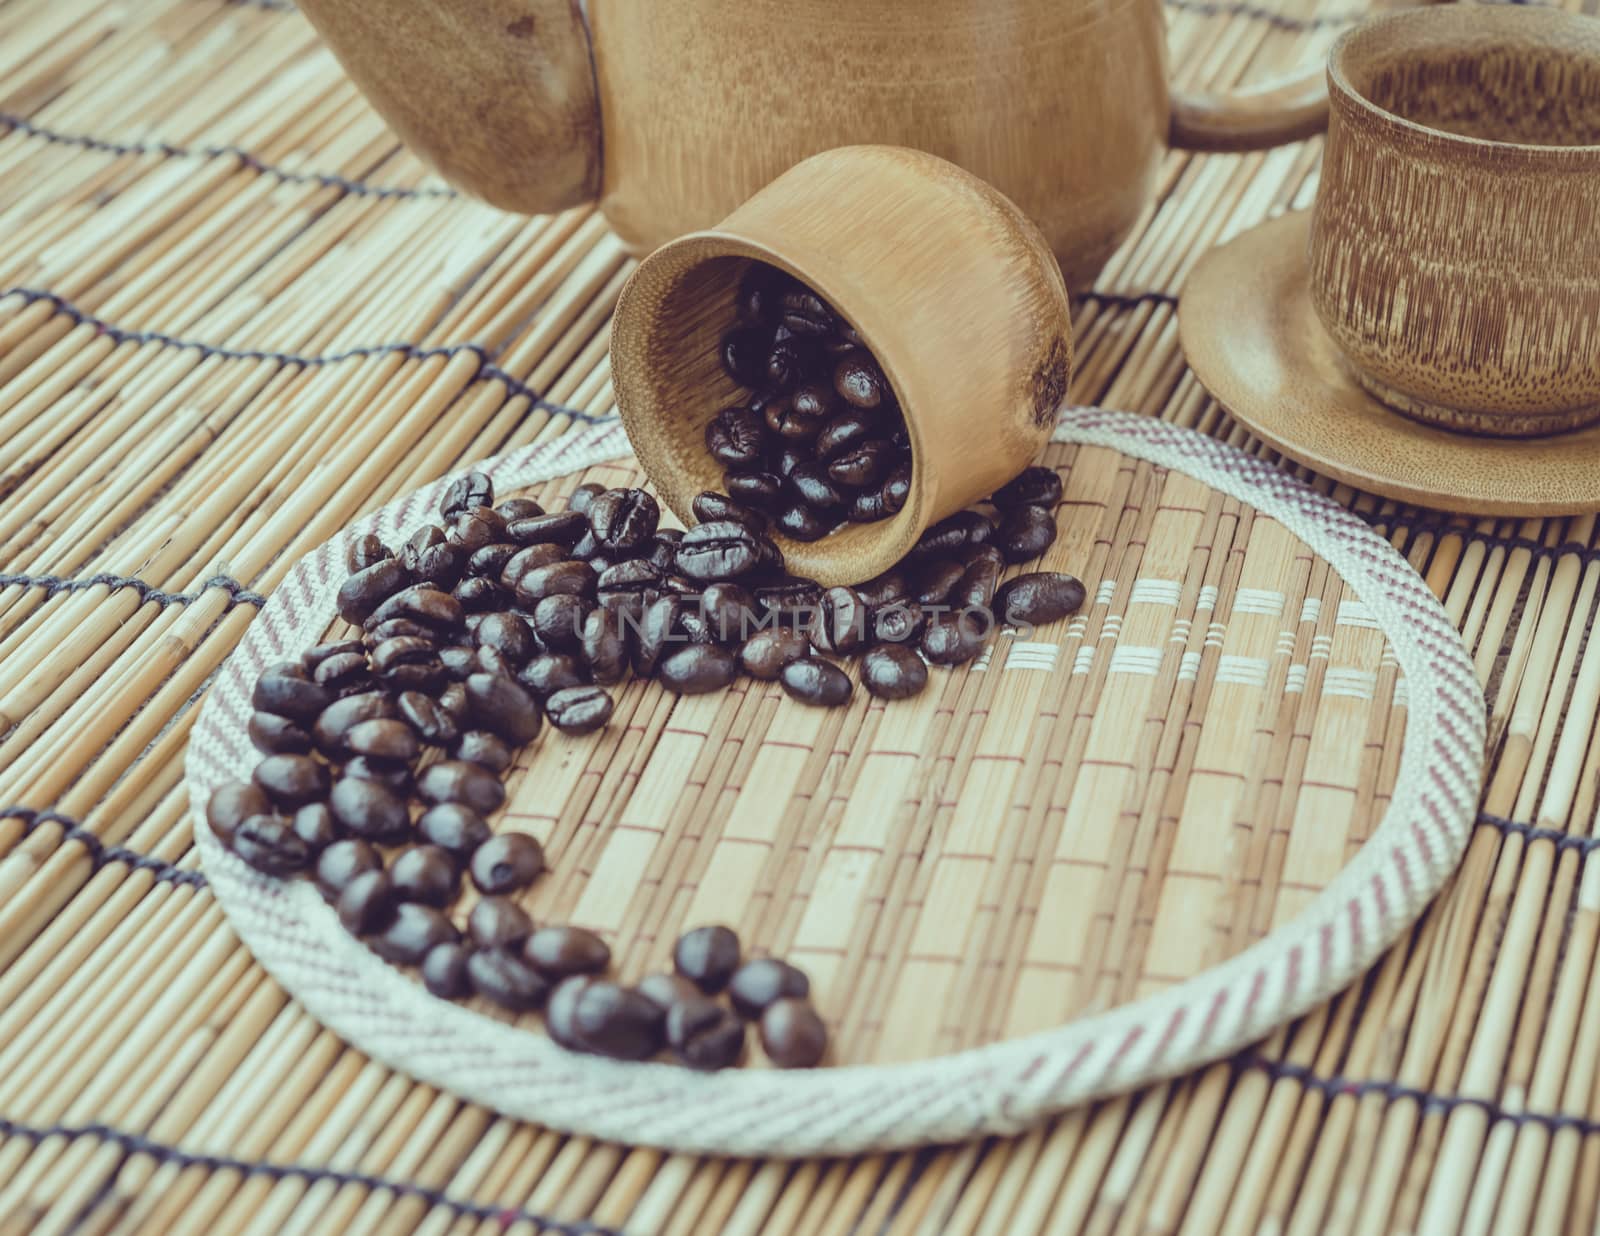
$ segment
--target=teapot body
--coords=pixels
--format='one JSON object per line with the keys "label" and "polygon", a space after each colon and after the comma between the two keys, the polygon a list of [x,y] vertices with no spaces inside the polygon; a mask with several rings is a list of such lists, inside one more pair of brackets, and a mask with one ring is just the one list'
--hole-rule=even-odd
{"label": "teapot body", "polygon": [[1159,0],[686,0],[589,0],[589,20],[602,131],[601,204],[610,223],[629,247],[642,254],[683,233],[712,226],[789,167],[819,151],[862,143],[908,146],[942,156],[998,187],[1038,224],[1072,287],[1086,286],[1134,225],[1152,193],[1169,126],[1165,35]]}

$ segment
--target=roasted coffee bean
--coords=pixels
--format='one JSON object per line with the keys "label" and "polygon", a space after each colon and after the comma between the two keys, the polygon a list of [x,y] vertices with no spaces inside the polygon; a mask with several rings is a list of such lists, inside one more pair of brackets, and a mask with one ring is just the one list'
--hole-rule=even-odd
{"label": "roasted coffee bean", "polygon": [[334,656],[349,653],[362,653],[366,650],[363,641],[358,638],[315,645],[301,655],[301,666],[306,673],[313,676],[317,667],[324,661]]}
{"label": "roasted coffee bean", "polygon": [[866,410],[876,409],[883,403],[887,384],[881,371],[873,359],[865,352],[853,351],[846,354],[838,361],[833,370],[833,385],[838,396],[855,408]]}
{"label": "roasted coffee bean", "polygon": [[757,601],[769,615],[775,615],[780,622],[803,625],[815,621],[820,605],[821,589],[811,580],[795,579],[785,583],[754,589]]}
{"label": "roasted coffee bean", "polygon": [[582,638],[582,652],[595,682],[608,685],[621,681],[628,669],[628,644],[623,631],[620,607],[607,603],[589,613],[585,621]]}
{"label": "roasted coffee bean", "polygon": [[647,558],[624,559],[600,572],[597,588],[602,598],[610,595],[627,594],[638,596],[642,602],[659,593],[665,572]]}
{"label": "roasted coffee bean", "polygon": [[355,690],[369,688],[371,678],[367,655],[363,652],[338,653],[319,663],[313,675],[314,681],[335,694],[347,694]]}
{"label": "roasted coffee bean", "polygon": [[803,542],[815,541],[828,534],[836,524],[836,519],[825,519],[815,508],[803,503],[793,503],[784,507],[777,513],[776,524],[778,531],[792,539]]}
{"label": "roasted coffee bean", "polygon": [[991,500],[1002,509],[1025,505],[1035,505],[1053,508],[1060,500],[1062,492],[1061,476],[1052,468],[1041,466],[1032,466],[994,493]]}
{"label": "roasted coffee bean", "polygon": [[596,980],[586,985],[577,995],[571,1015],[571,1031],[574,1041],[587,1051],[617,1059],[642,1060],[656,1053],[662,1046],[665,1015],[655,1003],[637,992],[614,983]]}
{"label": "roasted coffee bean", "polygon": [[789,997],[775,1001],[762,1013],[759,1028],[763,1048],[768,1058],[780,1068],[808,1068],[817,1065],[824,1056],[827,1046],[826,1027],[810,1003],[804,999]]}
{"label": "roasted coffee bean", "polygon": [[557,513],[549,513],[518,520],[509,525],[508,534],[511,540],[520,545],[530,547],[542,544],[554,544],[566,547],[574,546],[590,528],[589,520],[585,513],[569,510]]}
{"label": "roasted coffee bean", "polygon": [[442,912],[432,907],[410,902],[401,902],[395,909],[394,917],[382,931],[365,939],[369,948],[383,958],[396,964],[417,965],[437,946],[459,942],[459,932]]}
{"label": "roasted coffee bean", "polygon": [[476,849],[492,837],[492,831],[481,814],[462,803],[441,803],[423,812],[416,822],[416,830],[422,840],[445,851],[461,862],[468,860]]}
{"label": "roasted coffee bean", "polygon": [[470,576],[498,579],[505,566],[521,549],[517,544],[506,542],[500,542],[484,546],[472,552],[467,561],[466,570]]}
{"label": "roasted coffee bean", "polygon": [[571,735],[587,734],[603,728],[612,715],[614,707],[613,697],[600,686],[584,685],[564,689],[549,696],[545,703],[546,713],[552,725],[561,732]]}
{"label": "roasted coffee bean", "polygon": [[448,541],[470,552],[489,544],[505,540],[508,534],[506,521],[488,505],[480,505],[462,510],[449,518],[446,531]]}
{"label": "roasted coffee bean", "polygon": [[779,397],[767,403],[763,409],[763,416],[768,429],[780,439],[785,441],[808,442],[816,438],[828,415],[826,404],[816,398],[816,388],[804,385],[792,395]]}
{"label": "roasted coffee bean", "polygon": [[812,642],[821,650],[846,655],[858,650],[866,643],[868,632],[868,607],[856,590],[846,586],[836,586],[822,592],[820,620],[812,631]]}
{"label": "roasted coffee bean", "polygon": [[665,972],[656,972],[645,976],[635,986],[636,991],[654,1003],[665,1013],[680,1000],[702,998],[702,993],[692,982],[675,973]]}
{"label": "roasted coffee bean", "polygon": [[847,674],[831,662],[816,658],[805,658],[786,665],[780,675],[780,683],[790,697],[804,704],[823,707],[836,707],[847,703],[853,691],[853,685]]}
{"label": "roasted coffee bean", "polygon": [[431,640],[413,636],[398,636],[382,641],[373,648],[370,659],[373,670],[381,676],[386,676],[399,667],[406,665],[425,665],[438,662],[438,648]]}
{"label": "roasted coffee bean", "polygon": [[766,447],[766,430],[762,417],[747,407],[733,406],[724,409],[707,425],[705,433],[706,446],[712,458],[725,468],[744,468],[755,464],[763,457]]}
{"label": "roasted coffee bean", "polygon": [[737,934],[724,925],[708,925],[692,929],[684,933],[675,944],[673,959],[675,972],[690,980],[702,991],[712,994],[722,991],[741,963],[741,947]]}
{"label": "roasted coffee bean", "polygon": [[580,660],[572,655],[550,653],[534,657],[517,675],[518,681],[537,696],[543,698],[561,689],[586,684],[589,680],[588,671]]}
{"label": "roasted coffee bean", "polygon": [[919,694],[927,686],[928,672],[926,664],[911,645],[903,643],[883,643],[869,650],[862,659],[862,684],[872,696],[888,700],[908,698]]}
{"label": "roasted coffee bean", "polygon": [[273,811],[271,801],[260,787],[251,782],[226,782],[217,788],[208,800],[206,810],[207,822],[217,839],[227,844],[244,820],[257,815],[270,815]]}
{"label": "roasted coffee bean", "polygon": [[576,1037],[575,1014],[577,1003],[583,991],[599,980],[586,976],[574,976],[555,985],[548,996],[544,1012],[545,1027],[552,1040],[568,1050],[579,1051],[585,1050]]}
{"label": "roasted coffee bean", "polygon": [[[468,707],[465,689],[461,681],[453,681],[438,694],[437,701],[441,709],[448,713],[459,729],[464,726]],[[476,672],[475,657],[471,662],[463,667],[462,680],[472,672]]]}
{"label": "roasted coffee bean", "polygon": [[591,600],[596,596],[598,574],[588,562],[570,559],[527,570],[515,586],[516,601],[525,608],[534,608],[540,600],[553,595],[572,595]]}
{"label": "roasted coffee bean", "polygon": [[872,523],[886,518],[890,514],[885,505],[881,488],[873,488],[855,494],[844,513],[850,522],[859,523]]}
{"label": "roasted coffee bean", "polygon": [[467,614],[482,614],[492,616],[489,612],[503,609],[512,603],[512,594],[495,580],[484,577],[471,577],[459,583],[452,594]]}
{"label": "roasted coffee bean", "polygon": [[350,728],[345,737],[345,744],[348,750],[357,754],[387,760],[410,761],[420,753],[420,744],[416,732],[405,721],[397,719],[373,719],[360,722]]}
{"label": "roasted coffee bean", "polygon": [[[402,559],[416,582],[430,585],[444,591],[452,590],[459,584],[468,566],[470,553],[462,547],[442,540],[440,542],[415,549],[408,545]],[[442,532],[436,528],[427,531],[443,536]]]}
{"label": "roasted coffee bean", "polygon": [[346,562],[348,570],[353,574],[377,563],[393,557],[393,553],[377,535],[369,533],[352,542],[346,553]]}
{"label": "roasted coffee bean", "polygon": [[921,650],[927,661],[935,665],[950,666],[962,664],[975,658],[982,651],[993,624],[987,615],[968,609],[939,614],[929,619],[921,638]]}
{"label": "roasted coffee bean", "polygon": [[502,896],[480,897],[469,916],[467,930],[472,940],[479,946],[489,948],[504,947],[520,951],[523,945],[535,930],[535,924],[527,911],[511,898]]}
{"label": "roasted coffee bean", "polygon": [[[678,544],[682,541],[683,532],[678,529],[660,529],[657,533],[650,546],[649,560],[667,576],[677,571],[676,558]],[[750,512],[751,517],[760,517],[754,512]],[[729,499],[729,507],[737,506]]]}
{"label": "roasted coffee bean", "polygon": [[1057,572],[1034,572],[1018,576],[1006,582],[995,596],[995,610],[1001,621],[1017,624],[1041,625],[1056,621],[1077,611],[1085,600],[1085,587],[1079,580],[1069,574]]}
{"label": "roasted coffee bean", "polygon": [[911,580],[913,598],[923,606],[946,605],[965,572],[965,565],[959,561],[949,558],[936,558],[919,565],[915,570]]}
{"label": "roasted coffee bean", "polygon": [[816,458],[827,463],[841,457],[859,447],[878,433],[879,424],[876,418],[860,412],[848,411],[833,418],[820,430],[815,443]]}
{"label": "roasted coffee bean", "polygon": [[723,581],[706,585],[700,597],[700,609],[713,639],[722,643],[740,643],[755,629],[758,622],[756,598],[751,591],[739,584]]}
{"label": "roasted coffee bean", "polygon": [[474,635],[479,648],[492,647],[518,668],[538,651],[539,642],[532,627],[522,616],[511,612],[490,613],[479,625]]}
{"label": "roasted coffee bean", "polygon": [[307,846],[311,854],[315,855],[339,838],[339,829],[328,805],[322,801],[305,805],[295,811],[291,819],[291,829]]}
{"label": "roasted coffee bean", "polygon": [[714,491],[706,491],[697,495],[691,502],[691,508],[697,522],[702,523],[722,521],[732,521],[744,524],[759,535],[766,530],[768,520],[764,514],[740,503],[728,496]]}
{"label": "roasted coffee bean", "polygon": [[829,475],[828,467],[821,462],[813,460],[796,466],[788,475],[788,483],[798,499],[807,506],[817,511],[828,511],[838,508],[843,500],[838,488]]}
{"label": "roasted coffee bean", "polygon": [[363,647],[370,649],[392,638],[403,637],[421,638],[431,643],[437,642],[441,637],[439,633],[425,625],[406,618],[397,618],[387,620],[375,626],[367,633]]}
{"label": "roasted coffee bean", "polygon": [[912,473],[911,466],[907,463],[902,463],[893,467],[886,478],[879,494],[885,513],[890,515],[898,513],[909,499]]}
{"label": "roasted coffee bean", "polygon": [[253,745],[264,754],[303,754],[311,751],[311,736],[304,726],[287,718],[264,712],[257,711],[253,713],[247,726],[247,733]]}
{"label": "roasted coffee bean", "polygon": [[1057,527],[1053,513],[1046,507],[1026,505],[1008,510],[1003,520],[996,541],[1009,563],[1021,563],[1041,556],[1056,539]]}
{"label": "roasted coffee bean", "polygon": [[231,834],[228,847],[251,867],[265,874],[282,878],[303,869],[312,859],[312,850],[282,817],[269,814],[257,814],[244,819]]}
{"label": "roasted coffee bean", "polygon": [[741,321],[750,324],[774,324],[780,311],[779,301],[783,288],[782,273],[762,263],[753,263],[741,280],[738,291],[737,312]]}
{"label": "roasted coffee bean", "polygon": [[645,611],[639,623],[639,632],[632,649],[632,669],[637,676],[648,678],[655,674],[662,656],[673,646],[678,633],[677,624],[684,602],[678,594],[669,594],[658,598]]}
{"label": "roasted coffee bean", "polygon": [[811,443],[785,442],[772,459],[772,470],[785,479],[791,477],[796,469],[805,464],[815,462],[816,457]]}
{"label": "roasted coffee bean", "polygon": [[550,983],[516,952],[507,947],[476,949],[467,960],[467,974],[473,990],[496,1005],[514,1012],[523,1012],[538,1008],[545,1003],[550,991]]}
{"label": "roasted coffee bean", "polygon": [[677,632],[686,642],[694,644],[708,644],[718,642],[716,635],[704,613],[703,608],[693,605],[689,598],[684,598],[685,603],[677,615]]}
{"label": "roasted coffee bean", "polygon": [[877,643],[907,644],[919,641],[927,619],[922,609],[915,601],[906,601],[886,606],[874,614],[872,636]]}
{"label": "roasted coffee bean", "polygon": [[899,454],[886,438],[868,438],[832,456],[827,465],[828,476],[836,483],[854,488],[863,488],[877,485],[884,479]]}
{"label": "roasted coffee bean", "polygon": [[374,691],[343,698],[328,705],[317,717],[311,731],[313,742],[317,749],[331,758],[337,758],[345,752],[345,738],[351,728],[364,721],[376,718],[390,718],[398,715],[394,699],[385,693]]}
{"label": "roasted coffee bean", "polygon": [[388,874],[381,869],[373,869],[357,875],[347,882],[336,901],[336,911],[342,926],[351,933],[360,936],[381,930],[391,922],[399,900],[394,885]]}
{"label": "roasted coffee bean", "polygon": [[383,782],[350,775],[347,765],[345,773],[333,785],[329,795],[329,806],[335,818],[344,829],[358,837],[377,844],[392,845],[407,840],[411,832],[409,811],[404,794]]}
{"label": "roasted coffee bean", "polygon": [[356,779],[377,782],[403,795],[408,795],[413,787],[410,765],[404,762],[383,760],[365,756],[352,756],[345,761],[341,771],[343,776]]}
{"label": "roasted coffee bean", "polygon": [[[587,561],[591,560],[599,554],[599,545],[591,530],[586,532],[565,556],[570,558]],[[605,565],[609,565],[608,561]]]}
{"label": "roasted coffee bean", "polygon": [[933,557],[949,557],[972,545],[988,543],[994,536],[994,525],[980,513],[968,510],[957,512],[926,530],[913,548],[911,556],[921,559]]}
{"label": "roasted coffee bean", "polygon": [[[784,392],[816,370],[821,350],[809,339],[790,337],[780,338],[775,335],[773,345],[766,355],[763,376],[767,384],[775,390]],[[779,334],[785,334],[784,328],[780,328]]]}
{"label": "roasted coffee bean", "polygon": [[495,505],[496,512],[509,524],[514,520],[536,516],[544,513],[544,509],[540,503],[528,497],[514,497],[503,501]]}
{"label": "roasted coffee bean", "polygon": [[734,521],[711,521],[688,530],[679,546],[677,560],[680,571],[691,579],[710,581],[734,579],[755,569],[762,563],[762,552],[759,538],[744,525]]}
{"label": "roasted coffee bean", "polygon": [[412,729],[421,741],[429,745],[445,747],[453,743],[458,736],[458,728],[453,717],[432,698],[421,692],[408,691],[401,694],[396,701],[399,715]]}
{"label": "roasted coffee bean", "polygon": [[390,597],[371,616],[368,621],[373,626],[394,618],[409,618],[443,635],[453,632],[461,626],[465,615],[461,605],[450,593],[428,584],[418,584],[404,589]]}
{"label": "roasted coffee bean", "polygon": [[291,810],[325,798],[329,791],[329,773],[327,767],[309,755],[297,754],[268,755],[255,766],[253,780],[280,809]]}
{"label": "roasted coffee bean", "polygon": [[898,566],[855,586],[862,600],[869,608],[876,609],[905,601],[911,598],[911,584],[905,573]]}
{"label": "roasted coffee bean", "polygon": [[577,974],[593,974],[601,972],[610,964],[611,951],[600,936],[584,928],[569,925],[544,927],[536,931],[527,939],[522,951],[525,959],[549,979],[558,980]]}
{"label": "roasted coffee bean", "polygon": [[760,328],[744,327],[729,332],[723,336],[719,346],[719,355],[724,372],[740,386],[755,387],[763,378],[768,342],[771,336]]}
{"label": "roasted coffee bean", "polygon": [[686,1065],[697,1070],[712,1071],[737,1064],[745,1049],[746,1032],[745,1023],[733,1012],[715,1000],[697,995],[677,1002],[668,1009],[665,1022],[666,1039],[675,1056]]}
{"label": "roasted coffee bean", "polygon": [[654,498],[642,488],[611,489],[597,496],[590,505],[586,514],[598,544],[603,551],[611,552],[635,550],[644,546],[655,535],[660,515],[659,506]]}
{"label": "roasted coffee bean", "polygon": [[515,594],[519,591],[521,581],[530,571],[568,559],[568,551],[563,547],[553,543],[543,543],[529,546],[521,550],[506,563],[501,572],[500,582]]}
{"label": "roasted coffee bean", "polygon": [[410,575],[400,561],[391,557],[379,561],[349,576],[340,587],[336,600],[336,608],[341,617],[352,623],[362,623],[385,602],[410,583]]}
{"label": "roasted coffee bean", "polygon": [[430,949],[421,962],[420,971],[424,986],[432,994],[443,999],[456,999],[467,995],[472,989],[467,969],[472,950],[462,943],[447,942],[436,945]]}
{"label": "roasted coffee bean", "polygon": [[777,679],[785,666],[810,655],[811,647],[808,638],[792,626],[769,626],[751,635],[740,651],[740,662],[746,673],[757,679],[770,680]]}
{"label": "roasted coffee bean", "polygon": [[382,684],[393,692],[418,691],[427,693],[437,691],[447,680],[442,663],[436,656],[427,660],[397,666],[381,676]]}
{"label": "roasted coffee bean", "polygon": [[994,597],[1004,565],[1004,556],[993,545],[982,545],[970,552],[967,566],[950,599],[950,604],[957,609],[987,610]]}
{"label": "roasted coffee bean", "polygon": [[455,478],[447,489],[441,501],[440,508],[441,517],[447,520],[460,513],[478,507],[488,507],[494,505],[494,488],[492,480],[482,472],[472,471]]}
{"label": "roasted coffee bean", "polygon": [[741,469],[731,469],[723,473],[724,488],[729,495],[742,504],[766,512],[771,511],[781,498],[783,491],[783,478],[773,472],[758,467]]}
{"label": "roasted coffee bean", "polygon": [[737,675],[739,662],[730,650],[718,644],[679,646],[663,656],[658,665],[656,677],[668,689],[680,695],[696,695],[718,690],[730,684]]}
{"label": "roasted coffee bean", "polygon": [[383,861],[377,849],[367,841],[357,838],[348,838],[332,842],[315,859],[314,880],[326,896],[335,898],[358,876],[364,873],[383,869]]}
{"label": "roasted coffee bean", "polygon": [[252,691],[252,705],[257,710],[303,724],[314,722],[319,715],[334,699],[333,693],[313,681],[297,666],[268,670],[258,678]]}
{"label": "roasted coffee bean", "polygon": [[450,854],[441,847],[430,844],[407,847],[395,856],[389,870],[397,893],[403,900],[444,907],[454,900],[459,887],[459,872]]}
{"label": "roasted coffee bean", "polygon": [[517,892],[531,884],[535,878],[545,870],[544,852],[538,840],[529,834],[518,832],[505,832],[497,835],[480,845],[471,856],[469,869],[473,884],[485,895],[503,895]]}
{"label": "roasted coffee bean", "polygon": [[486,816],[505,802],[505,789],[497,777],[482,766],[462,759],[450,759],[430,765],[417,777],[416,790],[423,801],[431,806],[443,803],[461,803]]}
{"label": "roasted coffee bean", "polygon": [[583,624],[591,607],[584,598],[568,594],[559,594],[541,599],[534,608],[532,625],[534,633],[544,648],[554,651],[572,651],[581,647]]}
{"label": "roasted coffee bean", "polygon": [[728,996],[735,1010],[746,1019],[755,1019],[775,1001],[789,997],[804,999],[809,995],[810,982],[803,972],[786,962],[768,957],[747,961],[730,978],[727,989]]}
{"label": "roasted coffee bean", "polygon": [[796,335],[818,336],[831,332],[834,328],[834,317],[826,303],[812,291],[801,286],[792,286],[779,294],[780,320],[782,325]]}

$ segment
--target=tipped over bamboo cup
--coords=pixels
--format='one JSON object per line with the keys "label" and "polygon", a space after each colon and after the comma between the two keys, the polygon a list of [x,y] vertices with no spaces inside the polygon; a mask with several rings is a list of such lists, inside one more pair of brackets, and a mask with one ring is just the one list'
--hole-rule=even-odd
{"label": "tipped over bamboo cup", "polygon": [[711,230],[692,233],[662,246],[639,266],[622,292],[613,323],[611,358],[619,411],[636,453],[662,500],[688,525],[695,495],[722,488],[721,469],[705,446],[705,427],[723,407],[749,398],[720,367],[718,342],[735,324],[736,290],[753,261],[771,264],[808,284],[857,330],[887,377],[904,413],[912,447],[912,483],[904,509],[877,523],[847,525],[814,543],[776,536],[791,571],[827,585],[858,582],[886,570],[906,554],[928,526],[994,491],[1028,465],[1046,443],[1068,390],[1072,360],[1069,301],[1057,262],[1036,227],[1005,197],[981,180],[935,156],[895,147],[859,146],[826,151],[791,168]]}

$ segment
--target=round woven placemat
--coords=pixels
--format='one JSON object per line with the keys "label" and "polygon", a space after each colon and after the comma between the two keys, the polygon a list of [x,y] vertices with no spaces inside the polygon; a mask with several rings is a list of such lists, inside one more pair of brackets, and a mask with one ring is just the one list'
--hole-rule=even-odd
{"label": "round woven placemat", "polygon": [[[529,897],[530,910],[606,932],[625,979],[660,966],[682,927],[716,919],[806,967],[835,1035],[835,1067],[793,1073],[752,1066],[703,1077],[668,1064],[621,1064],[564,1052],[528,1023],[435,1000],[344,933],[310,885],[262,879],[219,847],[195,807],[195,830],[216,895],[254,954],[312,1014],[374,1057],[464,1097],[560,1129],[681,1150],[787,1155],[852,1152],[1018,1130],[1060,1109],[1195,1067],[1260,1037],[1352,980],[1419,912],[1452,870],[1471,828],[1483,756],[1484,700],[1450,619],[1405,560],[1355,517],[1289,476],[1210,438],[1155,420],[1087,408],[1068,412],[1045,459],[1064,472],[1059,538],[1044,564],[1080,573],[1091,595],[1081,616],[1022,638],[1005,632],[977,664],[935,679],[917,701],[822,712],[794,706],[768,685],[744,681],[722,695],[678,700],[646,682],[627,686],[610,729],[586,740],[543,739],[521,756],[505,817],[545,840],[554,870]],[[328,630],[348,539],[372,530],[393,542],[433,513],[443,480],[381,510],[309,556],[286,577],[218,679],[191,738],[187,775],[194,804],[254,761],[245,733],[250,685],[262,666],[293,654]],[[638,476],[618,428],[604,425],[490,462],[499,489],[557,497],[587,477],[620,484]]]}

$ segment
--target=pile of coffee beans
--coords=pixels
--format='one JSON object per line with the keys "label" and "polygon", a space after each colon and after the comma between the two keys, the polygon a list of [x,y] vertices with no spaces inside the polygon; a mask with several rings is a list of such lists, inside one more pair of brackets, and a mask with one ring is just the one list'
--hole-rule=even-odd
{"label": "pile of coffee beans", "polygon": [[783,534],[800,541],[816,541],[846,522],[873,522],[900,512],[909,494],[912,464],[909,436],[892,387],[856,330],[809,288],[776,268],[755,262],[741,282],[737,302],[738,325],[720,340],[719,356],[726,374],[751,393],[744,402],[722,409],[706,427],[707,450],[722,468],[725,494],[768,516]]}
{"label": "pile of coffee beans", "polygon": [[[517,900],[547,866],[537,838],[490,828],[517,750],[536,739],[546,723],[569,734],[602,728],[614,711],[610,688],[631,674],[685,695],[720,690],[741,673],[778,682],[794,700],[837,707],[852,698],[853,679],[825,655],[861,655],[861,682],[878,698],[908,698],[928,685],[928,664],[955,665],[975,657],[998,621],[1023,626],[1055,621],[1080,607],[1085,589],[1070,575],[1037,571],[999,583],[1005,566],[1039,555],[1053,540],[1060,479],[1048,468],[1030,468],[979,509],[961,512],[929,529],[903,564],[861,586],[825,588],[787,574],[764,515],[722,493],[696,498],[697,525],[685,532],[661,526],[657,502],[643,490],[580,485],[558,513],[522,497],[496,503],[490,478],[474,472],[453,483],[441,504],[441,523],[423,526],[397,551],[370,535],[352,544],[337,606],[353,633],[265,670],[254,686],[249,736],[263,756],[249,780],[219,787],[206,810],[213,834],[258,872],[314,880],[347,929],[389,962],[417,967],[427,990],[447,999],[475,994],[514,1013],[543,1008],[549,1034],[570,1049],[641,1060],[666,1049],[691,1068],[721,1068],[740,1060],[751,1021],[770,1060],[787,1068],[815,1065],[826,1051],[827,1031],[810,1003],[806,975],[777,957],[746,958],[729,928],[697,926],[677,942],[674,973],[651,975],[630,988],[606,977],[611,952],[602,938],[576,925],[536,925]],[[477,895],[465,916],[457,904],[467,882]]]}

